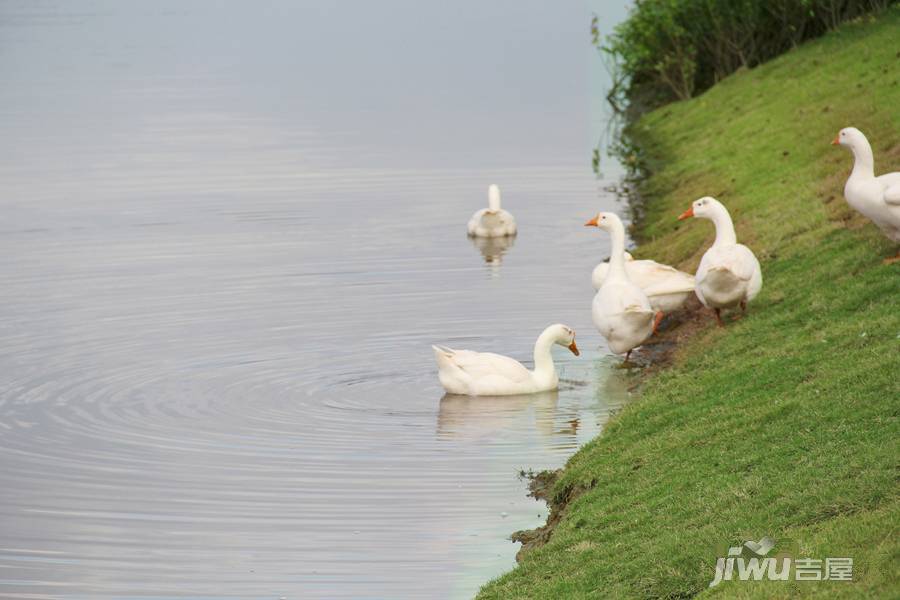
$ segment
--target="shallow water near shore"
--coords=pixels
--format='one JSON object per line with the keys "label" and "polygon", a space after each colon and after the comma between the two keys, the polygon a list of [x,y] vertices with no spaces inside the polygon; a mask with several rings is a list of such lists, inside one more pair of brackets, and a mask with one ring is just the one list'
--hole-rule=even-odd
{"label": "shallow water near shore", "polygon": [[[411,3],[329,9],[301,3],[271,3],[262,13],[240,3],[9,3],[0,6],[0,69],[8,83],[0,89],[0,453],[0,595],[39,598],[163,597],[466,597],[515,563],[511,531],[538,526],[546,517],[546,506],[528,498],[518,471],[560,467],[629,398],[622,376],[590,322],[590,268],[607,253],[608,239],[581,224],[598,210],[618,208],[607,188],[619,174],[597,181],[589,165],[586,12],[582,6],[548,9],[535,2],[469,6],[476,13],[430,14]],[[575,327],[582,357],[554,350],[563,383],[558,392],[498,399],[445,398],[437,380],[430,344],[502,352],[529,363],[536,335],[553,321]],[[498,183],[521,232],[514,242],[474,242],[464,236],[468,216],[486,204],[489,183]],[[461,27],[472,38],[466,51],[455,48]],[[390,30],[381,11],[405,15]]]}

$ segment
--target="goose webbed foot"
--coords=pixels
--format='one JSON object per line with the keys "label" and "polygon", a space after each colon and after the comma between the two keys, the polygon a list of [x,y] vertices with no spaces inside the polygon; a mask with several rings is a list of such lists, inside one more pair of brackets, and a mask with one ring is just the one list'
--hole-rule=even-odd
{"label": "goose webbed foot", "polygon": [[721,317],[721,309],[719,308],[715,308],[714,310],[716,319],[717,320],[717,324],[720,328],[726,326]]}
{"label": "goose webbed foot", "polygon": [[625,357],[622,363],[619,364],[617,368],[622,369],[630,369],[634,368],[638,366],[630,361],[631,350],[627,351]]}
{"label": "goose webbed foot", "polygon": [[655,316],[653,324],[653,328],[652,333],[654,335],[657,333],[659,325],[664,318],[664,314],[662,311],[658,311]]}

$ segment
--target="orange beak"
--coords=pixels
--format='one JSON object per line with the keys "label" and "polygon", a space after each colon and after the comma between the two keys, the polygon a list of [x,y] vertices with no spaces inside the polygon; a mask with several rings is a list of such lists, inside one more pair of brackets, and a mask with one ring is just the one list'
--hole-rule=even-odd
{"label": "orange beak", "polygon": [[839,145],[840,143],[839,138],[839,134],[835,136],[834,140],[831,141],[831,145]]}
{"label": "orange beak", "polygon": [[584,225],[587,226],[598,226],[599,214],[593,218],[585,223]]}
{"label": "orange beak", "polygon": [[578,349],[574,340],[573,341],[569,346],[568,344],[568,349],[576,356],[577,356],[581,355]]}
{"label": "orange beak", "polygon": [[694,216],[693,207],[691,207],[683,213],[676,219],[680,220],[683,220]]}

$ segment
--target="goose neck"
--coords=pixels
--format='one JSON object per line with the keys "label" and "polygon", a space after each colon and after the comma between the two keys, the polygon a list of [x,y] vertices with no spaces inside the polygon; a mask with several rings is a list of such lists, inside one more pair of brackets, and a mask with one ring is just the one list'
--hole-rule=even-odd
{"label": "goose neck", "polygon": [[496,212],[501,211],[501,199],[500,192],[498,188],[492,186],[489,191],[489,210]]}
{"label": "goose neck", "polygon": [[619,226],[611,228],[610,232],[611,240],[611,252],[609,262],[609,274],[617,277],[624,276],[625,272],[625,262],[624,258],[625,246],[625,235],[623,226],[620,223]]}
{"label": "goose neck", "polygon": [[857,177],[874,178],[874,156],[870,145],[866,139],[855,140],[855,142],[851,147],[854,157],[854,164],[851,177]]}
{"label": "goose neck", "polygon": [[551,349],[555,342],[555,336],[553,331],[549,329],[543,332],[536,341],[534,348],[534,374],[538,377],[552,377],[555,373],[555,367],[552,356]]}
{"label": "goose neck", "polygon": [[732,220],[728,212],[723,207],[713,212],[712,219],[715,226],[716,234],[714,245],[733,245],[737,243],[735,231]]}

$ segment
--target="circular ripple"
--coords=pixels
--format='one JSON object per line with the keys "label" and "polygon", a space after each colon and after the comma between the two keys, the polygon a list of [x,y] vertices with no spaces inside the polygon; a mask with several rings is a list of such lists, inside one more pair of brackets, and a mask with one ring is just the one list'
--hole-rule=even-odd
{"label": "circular ripple", "polygon": [[[455,227],[432,228],[417,241],[398,235],[423,217],[410,210],[403,221],[362,205],[356,209],[362,228],[337,240],[325,214],[277,203],[255,209],[267,219],[210,221],[201,206],[174,222],[133,230],[126,219],[117,227],[1,235],[3,296],[0,401],[0,506],[0,593],[122,595],[134,590],[160,595],[325,593],[349,597],[378,590],[387,595],[413,595],[463,585],[470,590],[510,566],[514,549],[508,532],[540,523],[544,508],[526,497],[516,470],[559,466],[582,442],[591,437],[625,392],[597,388],[596,351],[579,359],[557,353],[563,380],[560,392],[491,400],[444,396],[435,379],[431,343],[509,352],[527,362],[535,335],[549,322],[564,321],[575,327],[585,348],[600,342],[588,323],[590,257],[575,264],[569,257],[600,253],[600,240],[563,236],[551,247],[525,232],[500,266],[486,265]],[[542,197],[520,189],[518,217],[526,224],[538,211]],[[561,265],[547,276],[535,276],[532,264],[543,261]],[[293,231],[303,221],[304,237]]]}

